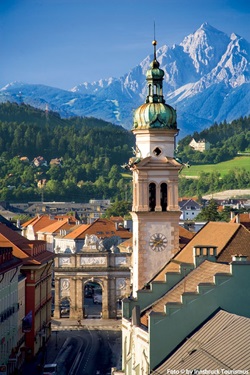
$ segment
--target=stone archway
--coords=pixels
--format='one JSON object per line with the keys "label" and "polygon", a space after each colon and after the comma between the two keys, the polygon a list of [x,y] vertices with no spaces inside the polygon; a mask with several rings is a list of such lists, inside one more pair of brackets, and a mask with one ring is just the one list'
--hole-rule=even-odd
{"label": "stone archway", "polygon": [[70,310],[69,319],[83,319],[91,316],[85,308],[86,303],[90,296],[85,296],[85,286],[91,282],[100,285],[101,291],[101,300],[102,304],[92,304],[99,308],[98,317],[105,319],[116,318],[120,316],[121,308],[120,300],[130,294],[130,272],[129,268],[130,260],[130,254],[122,254],[109,252],[105,253],[93,253],[83,254],[82,252],[74,254],[58,254],[55,260],[55,301],[54,319],[60,318],[60,301],[66,297],[70,298]]}

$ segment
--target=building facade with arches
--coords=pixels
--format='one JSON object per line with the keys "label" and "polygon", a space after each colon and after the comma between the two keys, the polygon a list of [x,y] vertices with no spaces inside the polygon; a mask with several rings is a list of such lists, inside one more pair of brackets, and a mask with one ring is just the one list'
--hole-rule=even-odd
{"label": "building facade with arches", "polygon": [[80,251],[73,253],[69,252],[59,253],[56,256],[54,266],[55,288],[55,303],[54,318],[61,318],[61,307],[66,300],[68,302],[70,319],[84,319],[89,317],[85,308],[86,288],[89,284],[97,284],[101,293],[101,312],[100,316],[105,319],[116,318],[118,314],[118,305],[122,298],[129,296],[131,292],[130,269],[131,257],[131,253],[120,253],[115,251],[115,247],[112,247],[110,251],[106,251],[99,245],[99,241],[93,242],[87,241]]}

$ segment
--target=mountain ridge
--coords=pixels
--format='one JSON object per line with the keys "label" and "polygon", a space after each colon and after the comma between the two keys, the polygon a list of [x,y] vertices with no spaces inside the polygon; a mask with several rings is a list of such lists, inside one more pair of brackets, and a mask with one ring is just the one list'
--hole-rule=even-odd
{"label": "mountain ridge", "polygon": [[[177,108],[178,126],[181,130],[181,136],[200,130],[216,122],[231,121],[242,116],[250,115],[250,79],[249,75],[250,45],[245,39],[233,33],[229,36],[223,32],[204,22],[194,33],[187,35],[179,45],[175,44],[171,47],[164,45],[157,49],[157,58],[165,72],[164,83],[164,94],[167,103]],[[146,93],[146,81],[145,74],[153,58],[152,54],[147,56],[136,66],[119,78],[111,77],[90,83],[86,82],[81,83],[70,90],[63,90],[43,85],[16,83],[9,84],[0,90],[0,102],[9,101],[22,102],[44,109],[47,104],[51,110],[59,112],[62,117],[81,116],[92,116],[121,125],[128,129],[132,127],[132,115],[134,110],[145,101]]]}

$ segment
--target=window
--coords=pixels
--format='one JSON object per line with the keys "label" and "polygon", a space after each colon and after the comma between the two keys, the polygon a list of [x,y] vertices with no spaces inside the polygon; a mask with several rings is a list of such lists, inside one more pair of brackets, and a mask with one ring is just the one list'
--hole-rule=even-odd
{"label": "window", "polygon": [[162,152],[160,148],[156,147],[153,151],[153,152],[155,156],[159,156],[161,153]]}

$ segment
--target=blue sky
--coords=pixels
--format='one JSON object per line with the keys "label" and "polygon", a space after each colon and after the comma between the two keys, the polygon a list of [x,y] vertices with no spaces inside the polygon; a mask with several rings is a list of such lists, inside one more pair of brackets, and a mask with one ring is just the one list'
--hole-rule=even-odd
{"label": "blue sky", "polygon": [[27,83],[39,83],[65,89],[70,89],[76,85],[86,81],[90,82],[104,78],[121,76],[142,61],[148,54],[152,53],[153,28],[154,20],[156,24],[156,37],[159,46],[166,44],[170,46],[180,43],[184,37],[198,29],[202,23],[206,22],[229,35],[233,32],[242,36],[250,42],[250,0],[244,0],[0,0],[0,87],[14,81],[21,81]]}

